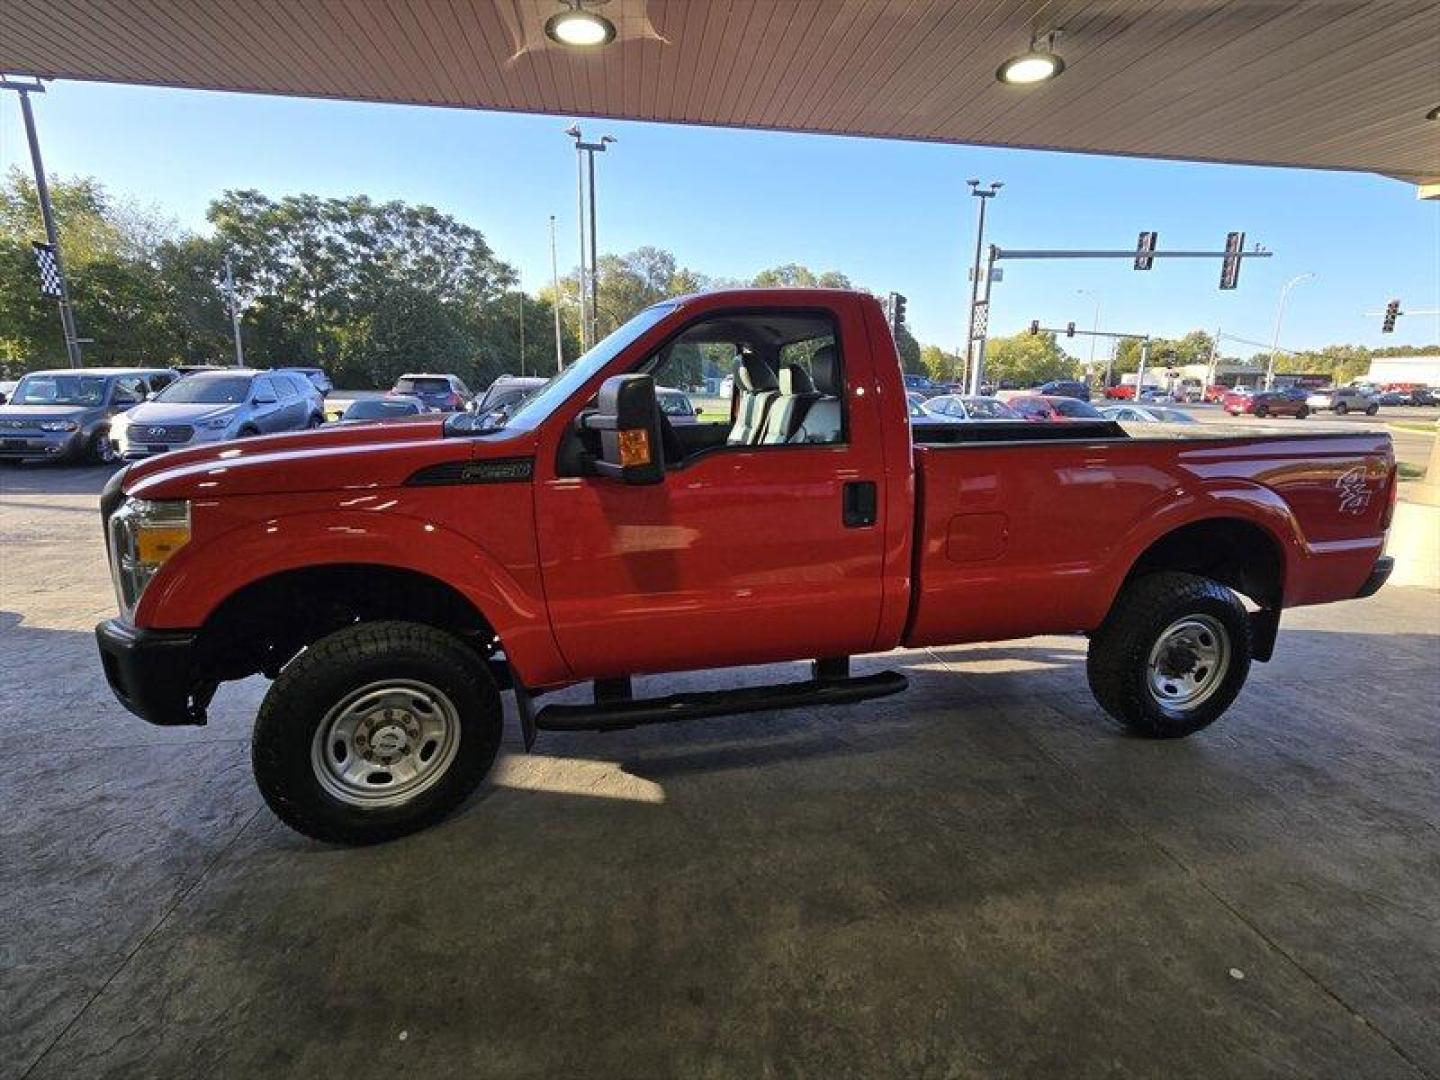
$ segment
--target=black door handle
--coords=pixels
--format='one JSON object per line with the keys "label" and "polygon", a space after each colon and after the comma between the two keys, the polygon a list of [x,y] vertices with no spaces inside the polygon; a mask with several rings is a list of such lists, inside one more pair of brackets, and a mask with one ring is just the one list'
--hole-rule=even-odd
{"label": "black door handle", "polygon": [[876,483],[870,481],[846,482],[843,487],[842,504],[842,520],[845,527],[852,528],[872,526],[876,521],[878,500]]}

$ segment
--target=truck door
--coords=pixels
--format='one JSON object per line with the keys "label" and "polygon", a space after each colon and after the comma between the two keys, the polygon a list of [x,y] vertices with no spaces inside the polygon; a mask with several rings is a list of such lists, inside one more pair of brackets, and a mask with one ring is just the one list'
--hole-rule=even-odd
{"label": "truck door", "polygon": [[[699,316],[629,370],[651,372],[661,390],[689,392],[698,422],[676,424],[664,482],[636,487],[567,467],[566,441],[580,439],[572,422],[582,403],[570,403],[556,415],[560,444],[542,438],[536,490],[538,536],[545,593],[558,646],[578,678],[842,655],[865,651],[875,642],[881,607],[883,543],[878,515],[884,504],[879,409],[863,388],[871,361],[860,311],[730,311]],[[745,426],[731,418],[741,407],[691,388],[716,385],[744,364],[757,378],[734,378],[735,394],[765,394],[760,421]]]}

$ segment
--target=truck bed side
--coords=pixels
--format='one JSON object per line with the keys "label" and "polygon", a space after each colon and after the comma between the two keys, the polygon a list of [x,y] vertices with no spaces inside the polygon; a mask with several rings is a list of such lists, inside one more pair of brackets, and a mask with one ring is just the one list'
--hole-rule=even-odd
{"label": "truck bed side", "polygon": [[[1388,435],[1319,433],[1283,437],[1180,435],[1172,430],[1146,438],[1121,434],[1070,441],[1018,441],[915,446],[918,490],[915,589],[905,644],[917,645],[1014,638],[1042,633],[1088,631],[1101,623],[1121,585],[1142,558],[1220,559],[1226,545],[1237,576],[1264,606],[1281,607],[1351,598],[1360,591],[1383,548],[1393,494],[1394,466]],[[1261,581],[1267,559],[1277,580]]]}

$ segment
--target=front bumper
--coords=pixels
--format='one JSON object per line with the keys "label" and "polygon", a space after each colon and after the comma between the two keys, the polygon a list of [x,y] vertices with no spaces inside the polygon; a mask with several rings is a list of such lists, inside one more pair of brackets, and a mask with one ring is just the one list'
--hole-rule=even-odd
{"label": "front bumper", "polygon": [[75,455],[83,444],[83,433],[75,432],[32,434],[0,437],[0,458],[17,459],[46,458],[63,458]]}
{"label": "front bumper", "polygon": [[196,634],[184,631],[160,631],[139,629],[113,619],[97,624],[96,637],[107,680],[117,699],[130,711],[145,721],[159,726],[202,725],[206,722],[206,710],[216,684],[197,680],[195,674]]}
{"label": "front bumper", "polygon": [[1371,596],[1378,592],[1384,585],[1393,571],[1394,559],[1390,556],[1381,556],[1376,561],[1367,579],[1356,594],[1355,598],[1363,598]]}
{"label": "front bumper", "polygon": [[145,442],[140,432],[127,428],[112,431],[117,450],[125,460],[139,460],[167,452],[187,449],[223,441],[229,437],[229,429],[196,429],[190,437],[182,441],[164,442]]}

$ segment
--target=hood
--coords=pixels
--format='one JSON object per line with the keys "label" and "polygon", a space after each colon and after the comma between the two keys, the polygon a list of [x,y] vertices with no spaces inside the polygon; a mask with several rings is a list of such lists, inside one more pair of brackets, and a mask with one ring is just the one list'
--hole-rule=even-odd
{"label": "hood", "polygon": [[442,415],[427,415],[411,421],[336,425],[301,432],[228,441],[163,454],[132,464],[125,472],[121,488],[131,496],[157,499],[196,498],[384,488],[402,485],[421,469],[450,462],[465,463],[480,457],[520,457],[534,454],[535,435],[525,432],[447,438]]}
{"label": "hood", "polygon": [[175,403],[155,401],[148,401],[135,406],[124,413],[126,423],[131,425],[150,424],[160,425],[182,423],[194,423],[217,416],[233,413],[241,408],[241,404],[207,403]]}
{"label": "hood", "polygon": [[27,428],[46,421],[57,420],[74,420],[78,422],[92,414],[105,411],[102,406],[23,405],[0,404],[0,429],[12,426],[11,421],[22,421]]}

